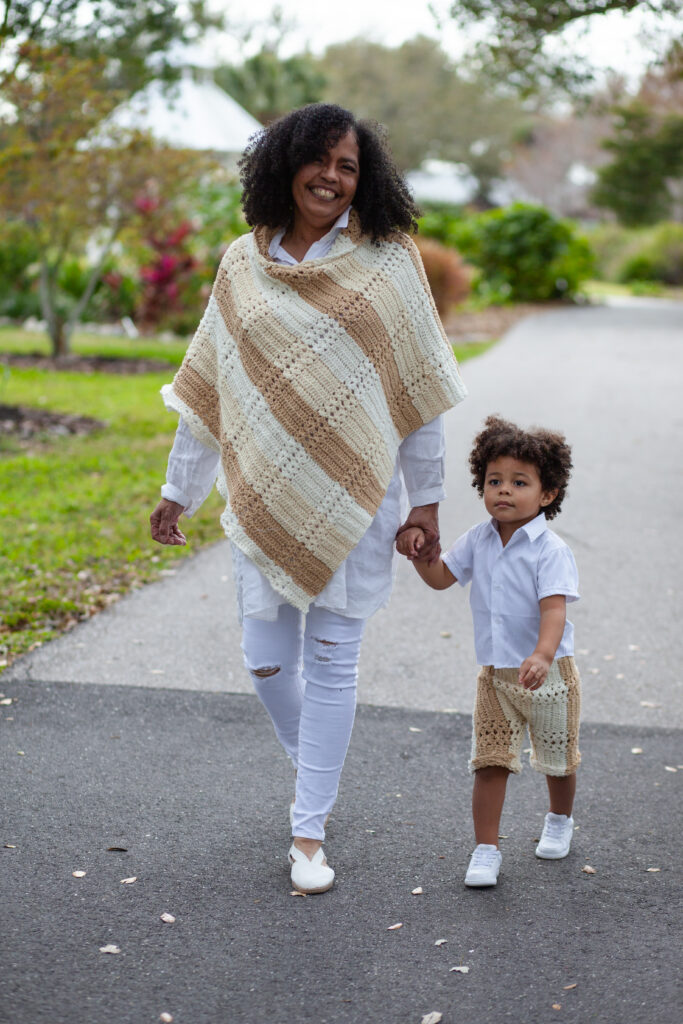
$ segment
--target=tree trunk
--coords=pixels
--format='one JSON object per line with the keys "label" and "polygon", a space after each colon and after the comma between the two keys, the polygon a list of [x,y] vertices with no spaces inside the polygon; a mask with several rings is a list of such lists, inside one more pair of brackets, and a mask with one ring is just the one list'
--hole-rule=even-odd
{"label": "tree trunk", "polygon": [[39,289],[41,308],[47,326],[47,330],[52,346],[52,356],[57,359],[68,354],[71,331],[67,326],[55,307],[54,268],[50,267],[46,260],[42,260],[41,267]]}

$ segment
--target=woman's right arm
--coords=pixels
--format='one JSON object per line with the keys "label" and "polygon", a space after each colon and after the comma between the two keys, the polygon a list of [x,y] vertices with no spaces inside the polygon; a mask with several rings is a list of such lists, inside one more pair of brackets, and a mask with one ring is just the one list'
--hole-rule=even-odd
{"label": "woman's right arm", "polygon": [[162,498],[150,518],[152,538],[163,544],[181,545],[187,542],[177,524],[181,514],[190,517],[197,511],[214,486],[220,455],[196,439],[181,417],[168,462],[166,483],[161,490]]}

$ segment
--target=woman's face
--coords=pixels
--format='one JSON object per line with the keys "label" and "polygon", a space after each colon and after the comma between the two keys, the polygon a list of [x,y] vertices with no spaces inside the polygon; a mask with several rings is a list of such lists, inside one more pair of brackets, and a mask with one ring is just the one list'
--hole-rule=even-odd
{"label": "woman's face", "polygon": [[302,227],[319,232],[319,238],[328,231],[343,211],[351,204],[357,188],[360,172],[359,149],[355,133],[349,132],[319,159],[301,166],[292,179],[292,193],[295,206],[295,227]]}

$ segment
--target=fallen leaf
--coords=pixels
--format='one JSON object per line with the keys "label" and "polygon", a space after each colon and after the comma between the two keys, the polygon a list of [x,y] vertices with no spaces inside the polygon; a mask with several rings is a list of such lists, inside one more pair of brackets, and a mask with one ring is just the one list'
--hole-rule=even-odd
{"label": "fallen leaf", "polygon": [[642,754],[643,752],[643,748],[638,747],[635,747],[631,748],[631,753],[635,755]]}
{"label": "fallen leaf", "polygon": [[421,886],[417,887],[411,891],[411,894],[415,895],[419,895],[423,894],[423,889]]}
{"label": "fallen leaf", "polygon": [[82,870],[76,870],[72,872],[72,876],[76,878],[80,878],[85,877],[86,873],[86,871]]}
{"label": "fallen leaf", "polygon": [[7,706],[12,705],[14,699],[10,698],[4,698],[0,700],[0,705]]}
{"label": "fallen leaf", "polygon": [[679,770],[675,767],[666,765],[668,766],[664,766],[666,771],[675,773]]}
{"label": "fallen leaf", "polygon": [[165,671],[160,669],[151,669],[149,674],[165,674]]}
{"label": "fallen leaf", "polygon": [[12,844],[4,844],[4,848],[11,849],[16,849],[16,846]]}
{"label": "fallen leaf", "polygon": [[119,947],[113,944],[109,944],[99,948],[99,952],[107,954],[117,954],[121,952]]}
{"label": "fallen leaf", "polygon": [[174,916],[167,912],[165,912],[160,915],[160,919],[164,922],[170,924],[174,923],[176,919]]}
{"label": "fallen leaf", "polygon": [[650,701],[640,701],[640,706],[647,708],[661,708],[663,704]]}
{"label": "fallen leaf", "polygon": [[640,645],[630,644],[628,646],[628,650],[631,651],[639,651],[640,649]]}
{"label": "fallen leaf", "polygon": [[159,1020],[165,1024],[172,1024],[173,1020],[173,1016],[170,1013],[164,1012],[160,1014]]}
{"label": "fallen leaf", "polygon": [[131,884],[137,881],[137,876],[130,876],[132,877],[125,878],[121,880],[121,884]]}
{"label": "fallen leaf", "polygon": [[292,896],[299,896],[304,897],[307,895],[306,894],[297,890],[294,890],[290,892],[291,897]]}
{"label": "fallen leaf", "polygon": [[388,927],[387,930],[397,930],[403,927],[403,925],[400,921],[399,923],[395,923],[394,925]]}
{"label": "fallen leaf", "polygon": [[603,655],[603,660],[608,661],[614,660],[616,656],[614,655],[616,654],[607,654]]}
{"label": "fallen leaf", "polygon": [[25,756],[25,752],[22,750],[18,750],[17,753],[20,756]]}
{"label": "fallen leaf", "polygon": [[439,635],[443,638],[451,638],[452,634],[450,631],[441,631]]}
{"label": "fallen leaf", "polygon": [[506,839],[510,837],[507,835],[501,834],[497,837],[500,839]]}
{"label": "fallen leaf", "polygon": [[465,974],[469,973],[470,968],[467,966],[455,966],[450,969],[449,973],[456,972]]}
{"label": "fallen leaf", "polygon": [[413,732],[414,733],[418,733],[422,732],[422,729],[415,727],[409,727],[409,731]]}
{"label": "fallen leaf", "polygon": [[434,945],[436,946],[440,946],[447,943],[448,940],[444,939],[440,939],[435,941]]}
{"label": "fallen leaf", "polygon": [[555,1003],[551,1005],[554,1010],[559,1010],[562,1008],[560,1003]]}
{"label": "fallen leaf", "polygon": [[657,867],[650,867],[646,869],[647,872],[652,873],[657,873],[661,871],[661,869]]}
{"label": "fallen leaf", "polygon": [[422,1017],[421,1024],[440,1024],[443,1018],[441,1012],[430,1012]]}
{"label": "fallen leaf", "polygon": [[564,986],[564,990],[567,991],[571,990],[575,988],[576,988],[578,983],[573,983],[566,986]]}
{"label": "fallen leaf", "polygon": [[591,674],[599,674],[600,670],[598,667],[592,667],[588,669]]}
{"label": "fallen leaf", "polygon": [[618,680],[622,680],[625,678],[625,674],[623,673],[617,673],[615,677]]}
{"label": "fallen leaf", "polygon": [[122,847],[118,846],[111,846],[107,848],[107,852],[128,852],[127,848]]}
{"label": "fallen leaf", "polygon": [[596,869],[595,869],[591,866],[587,864],[581,869],[583,873],[590,874],[596,874]]}

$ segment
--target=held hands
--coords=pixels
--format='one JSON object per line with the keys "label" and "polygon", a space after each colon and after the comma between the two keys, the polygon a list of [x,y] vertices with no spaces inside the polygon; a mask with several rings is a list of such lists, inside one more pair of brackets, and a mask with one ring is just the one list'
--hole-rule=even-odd
{"label": "held hands", "polygon": [[398,534],[396,540],[396,549],[398,553],[404,555],[411,561],[418,559],[425,544],[425,535],[423,530],[419,527],[409,527]]}
{"label": "held hands", "polygon": [[552,660],[553,659],[535,650],[521,665],[518,679],[520,684],[525,688],[532,690],[540,688],[547,676]]}
{"label": "held hands", "polygon": [[167,545],[183,545],[187,543],[186,538],[178,526],[178,519],[184,510],[183,506],[175,502],[162,498],[150,517],[151,536],[156,542]]}
{"label": "held hands", "polygon": [[[415,561],[425,562],[432,566],[437,562],[441,553],[440,538],[438,519],[438,503],[413,507],[406,520],[399,528],[396,535],[397,549],[401,553]],[[406,531],[411,531],[411,539],[405,547],[399,547],[399,540]],[[423,543],[419,546],[415,546],[419,536],[414,532],[415,528],[423,535]]]}

